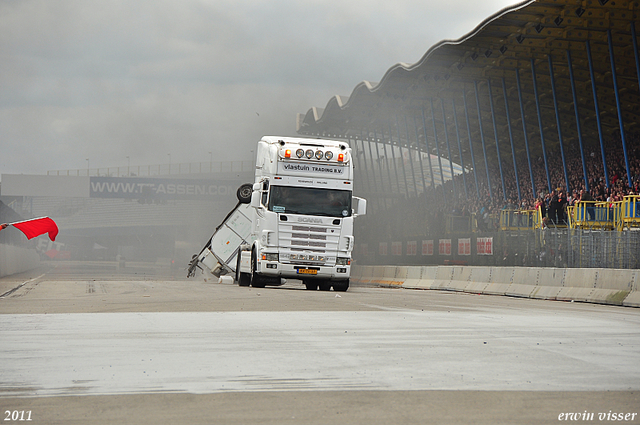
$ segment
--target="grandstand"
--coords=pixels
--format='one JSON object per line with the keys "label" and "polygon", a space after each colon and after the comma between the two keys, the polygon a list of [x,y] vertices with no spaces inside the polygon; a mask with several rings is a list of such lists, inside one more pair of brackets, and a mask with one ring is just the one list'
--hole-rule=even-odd
{"label": "grandstand", "polygon": [[[476,264],[519,264],[618,267],[640,267],[637,230],[640,225],[640,131],[639,127],[640,65],[636,28],[640,10],[639,1],[584,0],[527,0],[497,12],[459,40],[445,40],[430,48],[417,64],[394,64],[378,83],[362,82],[347,96],[333,96],[323,108],[313,107],[305,114],[298,114],[299,134],[348,139],[356,150],[357,192],[370,200],[372,213],[359,223],[381,229],[379,237],[363,232],[360,261],[415,264],[453,262]],[[480,237],[492,237],[494,250],[489,257],[473,251],[470,255],[441,254],[414,257],[413,244],[428,246],[471,241],[474,248]],[[397,258],[382,258],[385,244],[403,245]],[[436,156],[438,161],[422,161],[425,154]],[[519,238],[529,241],[524,247],[512,242]],[[453,173],[455,163],[465,173]],[[586,237],[593,248],[584,248]]]}

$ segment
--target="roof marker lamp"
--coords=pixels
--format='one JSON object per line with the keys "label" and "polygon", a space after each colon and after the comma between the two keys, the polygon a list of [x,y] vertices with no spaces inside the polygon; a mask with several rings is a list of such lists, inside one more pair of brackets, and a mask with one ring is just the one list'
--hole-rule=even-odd
{"label": "roof marker lamp", "polygon": [[319,160],[323,158],[324,154],[322,151],[319,150],[315,152],[315,158]]}
{"label": "roof marker lamp", "polygon": [[329,151],[326,151],[325,154],[325,159],[327,160],[331,160],[333,157],[333,152]]}
{"label": "roof marker lamp", "polygon": [[310,149],[305,152],[306,157],[309,159],[313,158],[314,154],[314,152]]}
{"label": "roof marker lamp", "polygon": [[296,155],[298,158],[302,158],[304,155],[304,150],[302,149],[298,149],[297,148]]}

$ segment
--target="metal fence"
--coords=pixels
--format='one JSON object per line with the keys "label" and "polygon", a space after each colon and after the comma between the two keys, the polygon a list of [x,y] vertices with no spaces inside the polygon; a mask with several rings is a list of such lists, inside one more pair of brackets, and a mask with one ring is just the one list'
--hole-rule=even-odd
{"label": "metal fence", "polygon": [[[354,256],[359,263],[365,265],[423,265],[452,264],[486,266],[522,266],[576,268],[609,268],[636,269],[640,268],[640,231],[636,230],[615,231],[560,228],[546,228],[544,229],[485,232],[451,233],[421,237],[407,237],[388,240],[378,240],[372,235],[356,235],[357,248]],[[480,252],[480,248],[487,240],[491,241],[491,252]],[[439,248],[443,243],[449,248],[443,253]],[[463,253],[460,247],[467,247]]]}

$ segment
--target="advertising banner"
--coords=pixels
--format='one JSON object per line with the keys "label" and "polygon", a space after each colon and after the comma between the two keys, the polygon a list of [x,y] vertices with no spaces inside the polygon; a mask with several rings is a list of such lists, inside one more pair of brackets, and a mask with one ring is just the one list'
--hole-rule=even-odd
{"label": "advertising banner", "polygon": [[458,255],[471,255],[471,239],[469,238],[462,238],[458,239]]}
{"label": "advertising banner", "polygon": [[409,256],[416,256],[417,254],[417,241],[407,241],[407,251],[406,255]]}
{"label": "advertising banner", "polygon": [[477,255],[493,255],[493,247],[492,241],[493,243],[493,237],[478,237],[477,240]]}
{"label": "advertising banner", "polygon": [[115,198],[161,200],[207,200],[224,199],[235,196],[237,189],[241,183],[233,181],[226,181],[206,179],[176,179],[127,177],[123,178],[117,177],[90,177],[90,198]]}
{"label": "advertising banner", "polygon": [[439,255],[451,255],[451,239],[440,239],[439,242]]}
{"label": "advertising banner", "polygon": [[433,240],[422,240],[422,255],[425,256],[432,256],[433,254],[433,247],[434,243]]}

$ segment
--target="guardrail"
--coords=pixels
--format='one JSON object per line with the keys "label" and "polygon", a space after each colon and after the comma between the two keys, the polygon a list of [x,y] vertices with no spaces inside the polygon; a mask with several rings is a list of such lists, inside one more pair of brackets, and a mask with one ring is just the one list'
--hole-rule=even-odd
{"label": "guardrail", "polygon": [[353,265],[351,279],[354,284],[358,284],[464,292],[468,293],[566,301],[574,301],[635,307],[640,307],[640,270],[598,269],[577,269],[526,267],[434,266],[363,266]]}
{"label": "guardrail", "polygon": [[24,248],[11,245],[0,244],[0,277],[16,274],[36,268],[40,265],[40,258],[35,249]]}

